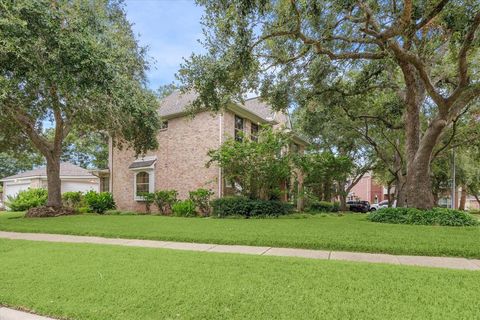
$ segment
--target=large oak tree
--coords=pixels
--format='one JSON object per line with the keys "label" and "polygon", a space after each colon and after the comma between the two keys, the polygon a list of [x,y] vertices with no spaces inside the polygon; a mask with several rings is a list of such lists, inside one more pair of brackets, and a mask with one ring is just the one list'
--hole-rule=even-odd
{"label": "large oak tree", "polygon": [[[104,0],[92,1],[72,0],[0,1],[0,125],[2,129],[2,147],[14,149],[29,142],[46,158],[48,182],[48,206],[61,207],[61,194],[59,172],[63,145],[72,130],[84,132],[99,131],[108,133],[119,147],[132,147],[138,154],[157,146],[155,135],[159,125],[155,95],[145,88],[145,71],[147,67],[144,49],[138,46],[120,2]],[[45,123],[52,123],[54,135],[46,134]]]}
{"label": "large oak tree", "polygon": [[[261,87],[262,95],[277,108],[284,108],[291,102],[296,90],[309,88],[313,85],[308,79],[325,80],[324,64],[343,69],[345,73],[351,70],[360,70],[368,63],[375,60],[392,63],[401,71],[404,95],[405,121],[406,196],[409,207],[430,208],[434,204],[431,190],[430,165],[435,148],[444,131],[465,108],[480,96],[480,74],[475,66],[479,59],[479,47],[480,3],[475,0],[448,1],[404,0],[375,1],[279,0],[275,1],[259,0],[246,1],[238,0],[196,0],[199,4],[205,6],[206,13],[204,19],[206,38],[204,42],[209,52],[203,55],[193,55],[185,64],[179,75],[186,89],[196,89],[200,97],[193,103],[194,107],[208,106],[216,111],[232,100],[240,100],[246,91]],[[430,108],[428,126],[421,130],[421,109],[426,103]]]}

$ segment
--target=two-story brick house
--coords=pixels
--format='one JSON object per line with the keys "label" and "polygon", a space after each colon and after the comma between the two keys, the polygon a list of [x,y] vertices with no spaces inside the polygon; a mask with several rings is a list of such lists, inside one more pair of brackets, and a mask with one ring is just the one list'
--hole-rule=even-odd
{"label": "two-story brick house", "polygon": [[[186,109],[191,101],[195,98],[195,94],[182,94],[176,91],[160,102],[159,113],[164,122],[163,127],[158,134],[159,149],[148,152],[143,158],[135,158],[133,151],[113,148],[111,142],[109,148],[109,189],[113,194],[118,209],[123,210],[143,211],[144,207],[140,194],[144,192],[151,192],[164,189],[174,189],[178,191],[180,198],[187,198],[188,192],[200,188],[206,188],[212,190],[217,198],[226,194],[226,188],[221,169],[215,166],[205,167],[209,159],[207,154],[209,150],[216,149],[227,139],[238,137],[241,131],[244,135],[256,135],[260,125],[272,125],[273,127],[291,129],[289,117],[285,113],[274,112],[257,98],[246,100],[244,105],[236,104],[226,107],[222,113],[216,114],[207,111],[198,113],[193,118],[188,114]],[[292,142],[302,152],[307,142],[295,135]]]}

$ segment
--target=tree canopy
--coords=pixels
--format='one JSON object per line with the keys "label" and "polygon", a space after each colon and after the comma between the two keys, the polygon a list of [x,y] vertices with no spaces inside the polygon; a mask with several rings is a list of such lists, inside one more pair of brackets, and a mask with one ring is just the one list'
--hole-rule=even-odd
{"label": "tree canopy", "polygon": [[[0,15],[0,121],[4,143],[14,149],[29,142],[46,158],[49,196],[48,206],[61,206],[59,175],[59,164],[64,142],[72,130],[107,133],[118,147],[131,147],[138,154],[157,147],[156,132],[159,126],[155,95],[145,88],[145,72],[147,66],[144,48],[139,47],[127,20],[121,2],[104,0],[96,1],[54,1],[46,0],[32,1],[2,1]],[[47,137],[44,125],[47,120],[53,124],[54,137]]]}
{"label": "tree canopy", "polygon": [[[279,109],[298,105],[305,100],[317,100],[327,94],[343,98],[367,94],[373,97],[385,89],[396,90],[396,95],[390,104],[384,103],[382,108],[373,108],[355,116],[386,126],[397,127],[402,131],[399,147],[404,146],[400,152],[405,164],[405,188],[408,207],[429,208],[433,206],[430,175],[431,160],[441,137],[465,109],[480,97],[480,74],[475,66],[480,62],[479,49],[480,2],[473,0],[451,1],[398,0],[380,1],[277,0],[234,1],[196,0],[206,8],[204,19],[207,54],[192,55],[184,64],[178,75],[186,90],[194,89],[200,93],[193,105],[218,110],[233,100],[241,100],[248,90],[259,90],[263,98]],[[382,115],[382,109],[388,113],[393,110],[399,123],[392,123]],[[358,75],[366,81],[355,81]]]}

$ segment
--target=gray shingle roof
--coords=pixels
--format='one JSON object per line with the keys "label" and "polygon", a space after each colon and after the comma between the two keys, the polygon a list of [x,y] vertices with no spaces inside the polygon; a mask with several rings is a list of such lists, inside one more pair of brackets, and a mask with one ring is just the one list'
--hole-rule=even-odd
{"label": "gray shingle roof", "polygon": [[[188,92],[183,94],[177,90],[172,93],[161,101],[159,109],[158,109],[160,116],[165,117],[174,115],[181,114],[186,111],[187,106],[198,96],[195,92]],[[274,113],[270,107],[265,103],[260,101],[259,97],[245,100],[245,104],[239,104],[240,106],[253,113],[268,121],[273,119]]]}
{"label": "gray shingle roof", "polygon": [[[86,177],[97,178],[91,174],[88,170],[75,165],[68,162],[62,162],[60,165],[60,176],[71,176]],[[11,176],[3,178],[2,180],[8,180],[21,178],[36,177],[41,176],[46,178],[46,168],[47,167],[43,166]]]}
{"label": "gray shingle roof", "polygon": [[129,169],[144,168],[149,167],[154,164],[156,160],[155,159],[153,160],[139,161],[135,161],[130,164]]}

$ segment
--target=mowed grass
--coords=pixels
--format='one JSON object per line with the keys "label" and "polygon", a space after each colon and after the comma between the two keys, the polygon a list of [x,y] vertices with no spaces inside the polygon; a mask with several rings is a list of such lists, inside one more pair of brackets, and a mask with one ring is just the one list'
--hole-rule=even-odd
{"label": "mowed grass", "polygon": [[97,236],[194,242],[305,248],[414,255],[447,256],[454,256],[480,258],[480,227],[448,227],[401,225],[375,223],[367,221],[364,214],[347,214],[343,216],[330,215],[326,216],[317,215],[302,219],[285,218],[277,219],[238,219],[182,218],[155,216],[124,215],[114,216],[85,215],[51,218],[22,218],[22,213],[0,213],[0,230],[9,231],[85,235],[93,235]]}
{"label": "mowed grass", "polygon": [[480,271],[460,271],[376,264],[368,264],[275,257],[212,253],[83,244],[69,244],[5,240],[0,240],[1,271],[0,276],[0,304],[66,319],[130,319],[373,319],[473,319],[478,317],[478,293],[480,289]]}

